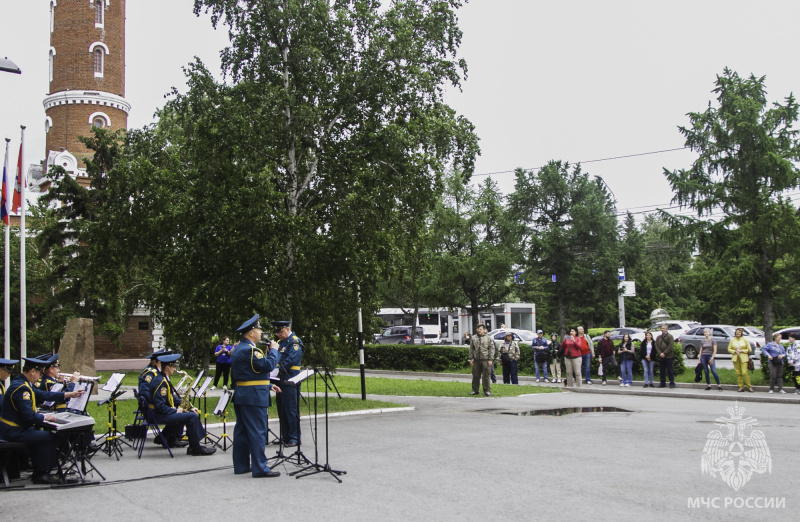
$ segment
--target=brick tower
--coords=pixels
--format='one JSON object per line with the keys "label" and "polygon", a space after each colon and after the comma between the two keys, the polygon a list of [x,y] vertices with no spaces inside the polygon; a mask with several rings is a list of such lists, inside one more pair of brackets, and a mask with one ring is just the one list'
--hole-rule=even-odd
{"label": "brick tower", "polygon": [[92,125],[112,130],[126,129],[130,105],[125,98],[125,0],[50,0],[49,93],[43,101],[46,114],[46,152],[48,165],[60,165],[76,176],[85,176],[83,159],[90,156],[90,151],[78,140],[78,136],[91,136]]}

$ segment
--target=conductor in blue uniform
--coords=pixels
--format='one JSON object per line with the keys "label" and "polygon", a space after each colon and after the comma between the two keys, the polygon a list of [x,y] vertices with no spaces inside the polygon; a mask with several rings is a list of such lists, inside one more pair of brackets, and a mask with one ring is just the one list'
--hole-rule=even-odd
{"label": "conductor in blue uniform", "polygon": [[[182,356],[179,354],[161,356],[157,359],[162,363],[162,370],[149,384],[150,402],[149,407],[153,409],[155,420],[160,424],[167,426],[185,426],[189,444],[187,455],[197,456],[212,455],[217,449],[203,446],[199,443],[206,434],[201,422],[199,411],[188,403],[184,405],[172,386],[168,378],[176,371],[176,361]],[[168,437],[168,444],[172,447],[179,447],[182,445],[172,437]]]}
{"label": "conductor in blue uniform", "polygon": [[291,321],[272,321],[272,325],[280,341],[279,346],[280,357],[279,362],[279,374],[282,393],[276,397],[278,410],[280,415],[280,426],[281,440],[285,446],[297,446],[300,441],[299,414],[298,408],[299,396],[299,388],[297,384],[288,380],[300,373],[303,348],[303,343],[291,329]]}
{"label": "conductor in blue uniform", "polygon": [[62,480],[49,474],[50,470],[56,465],[56,442],[54,433],[38,429],[47,421],[54,421],[55,417],[51,414],[43,415],[37,412],[37,402],[54,401],[64,402],[65,399],[83,395],[83,390],[67,392],[46,392],[35,387],[34,383],[43,376],[45,366],[50,362],[31,358],[24,358],[23,372],[12,381],[3,399],[2,415],[0,415],[0,439],[12,442],[25,442],[32,460],[33,472],[32,478],[34,483],[47,484],[59,484]]}
{"label": "conductor in blue uniform", "polygon": [[277,393],[282,392],[278,386],[272,386],[269,380],[269,374],[277,366],[278,358],[277,343],[271,341],[267,355],[257,344],[261,339],[262,333],[258,313],[240,326],[237,330],[241,335],[241,339],[233,351],[231,364],[232,378],[237,385],[233,398],[236,421],[233,437],[233,463],[235,475],[251,472],[253,477],[280,477],[280,472],[270,470],[265,452],[267,435],[267,419],[270,402],[270,389],[274,388]]}

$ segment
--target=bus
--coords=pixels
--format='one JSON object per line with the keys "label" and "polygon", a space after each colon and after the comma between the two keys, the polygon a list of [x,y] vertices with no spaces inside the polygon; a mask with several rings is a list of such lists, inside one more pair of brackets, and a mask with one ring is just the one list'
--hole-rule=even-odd
{"label": "bus", "polygon": [[427,308],[419,308],[416,324],[414,324],[412,314],[406,312],[400,308],[382,308],[378,311],[377,315],[383,322],[385,326],[422,326],[425,339],[425,344],[439,344],[441,341],[442,328],[439,310]]}

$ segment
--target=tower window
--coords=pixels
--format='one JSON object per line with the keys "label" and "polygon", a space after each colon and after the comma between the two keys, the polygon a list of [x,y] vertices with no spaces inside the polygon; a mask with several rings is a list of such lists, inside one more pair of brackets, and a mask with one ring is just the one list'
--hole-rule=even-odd
{"label": "tower window", "polygon": [[99,76],[102,77],[103,73],[103,48],[96,48],[93,53],[94,57],[94,70],[95,76]]}
{"label": "tower window", "polygon": [[104,8],[102,0],[96,0],[95,3],[95,26],[103,27]]}
{"label": "tower window", "polygon": [[111,128],[111,122],[109,117],[106,113],[102,112],[96,112],[89,116],[88,123],[91,125],[98,128]]}

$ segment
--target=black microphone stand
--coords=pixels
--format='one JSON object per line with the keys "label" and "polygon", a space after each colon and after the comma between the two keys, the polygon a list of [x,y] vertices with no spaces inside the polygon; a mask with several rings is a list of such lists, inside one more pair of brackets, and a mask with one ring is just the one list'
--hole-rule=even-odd
{"label": "black microphone stand", "polygon": [[[332,469],[329,463],[329,450],[328,401],[329,397],[328,392],[330,388],[328,381],[332,384],[338,396],[341,400],[341,396],[335,384],[327,366],[316,345],[313,339],[309,339],[309,343],[312,347],[322,366],[322,370],[321,374],[314,366],[315,374],[314,422],[315,444],[315,462],[306,467],[288,475],[299,478],[320,473],[328,473],[340,483],[343,483],[339,476],[346,474],[346,471],[336,470]],[[317,427],[317,402],[316,379],[317,373],[320,373],[325,384],[325,395],[324,399],[325,409],[325,464],[319,463],[318,453],[316,441]]]}

